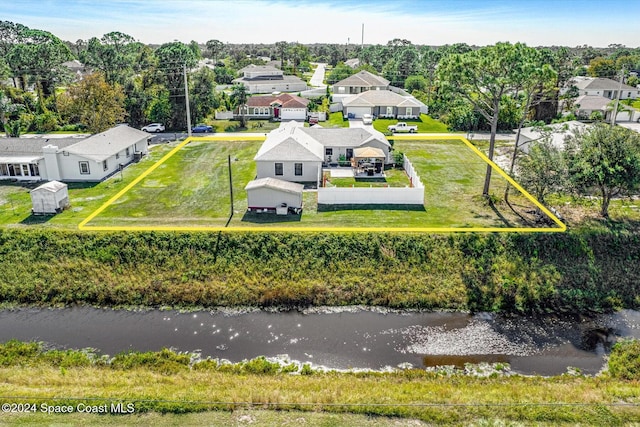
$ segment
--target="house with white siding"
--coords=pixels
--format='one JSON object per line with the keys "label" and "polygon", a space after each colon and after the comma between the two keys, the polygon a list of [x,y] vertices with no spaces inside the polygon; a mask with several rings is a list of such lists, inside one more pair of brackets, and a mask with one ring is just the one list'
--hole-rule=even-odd
{"label": "house with white siding", "polygon": [[412,96],[404,96],[388,90],[371,90],[347,97],[342,100],[344,118],[361,118],[365,114],[369,114],[374,117],[404,119],[415,119],[420,117],[422,104]]}
{"label": "house with white siding", "polygon": [[350,162],[354,155],[354,148],[370,147],[380,149],[384,156],[384,163],[391,163],[390,145],[383,134],[371,128],[308,128],[293,126],[284,126],[270,132],[255,157],[258,179],[270,177],[293,182],[318,182],[321,178],[323,164],[337,163],[340,158]]}
{"label": "house with white siding", "polygon": [[579,76],[570,80],[567,87],[562,90],[560,94],[564,94],[571,86],[575,86],[578,90],[579,96],[601,96],[610,100],[618,98],[618,91],[620,91],[620,99],[636,99],[640,98],[640,88],[630,86],[611,79]]}
{"label": "house with white siding", "polygon": [[83,138],[0,138],[0,179],[8,179],[22,181],[35,181],[46,180],[92,182],[102,181],[128,164],[148,153],[148,141],[150,137],[147,133],[122,125],[98,134]]}

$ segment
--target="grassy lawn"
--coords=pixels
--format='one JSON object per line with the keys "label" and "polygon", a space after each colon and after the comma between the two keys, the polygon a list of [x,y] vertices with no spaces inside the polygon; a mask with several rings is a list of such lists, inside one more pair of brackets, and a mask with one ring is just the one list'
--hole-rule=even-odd
{"label": "grassy lawn", "polygon": [[241,213],[247,210],[245,185],[255,177],[255,165],[253,158],[260,146],[260,142],[219,142],[215,143],[192,141],[92,221],[92,225],[136,224],[153,225],[191,225],[224,226],[229,218],[230,210],[230,200],[228,170],[228,156],[231,155],[233,166],[235,212]]}
{"label": "grassy lawn", "polygon": [[320,123],[323,127],[349,127],[349,122],[343,118],[343,113],[341,112],[333,112],[335,113],[330,113],[329,118],[326,122]]}
{"label": "grassy lawn", "polygon": [[381,178],[357,178],[353,177],[345,178],[333,178],[328,174],[327,180],[330,185],[338,187],[398,187],[403,188],[409,186],[410,182],[404,170],[400,169],[390,169],[385,171],[385,177]]}
{"label": "grassy lawn", "polygon": [[267,120],[247,120],[247,128],[240,128],[240,122],[236,120],[206,120],[205,123],[212,126],[214,128],[214,132],[219,133],[229,132],[250,133],[267,133],[274,129],[278,128],[281,122],[274,122]]}
{"label": "grassy lawn", "polygon": [[436,120],[422,113],[419,120],[409,120],[385,119],[379,118],[373,121],[373,125],[375,129],[381,132],[387,132],[387,127],[392,124],[395,124],[400,121],[404,121],[411,125],[418,125],[418,133],[445,133],[449,131],[446,125],[440,121]]}
{"label": "grassy lawn", "polygon": [[[286,224],[305,227],[492,227],[523,226],[522,220],[503,204],[489,205],[480,195],[487,165],[459,141],[397,141],[394,148],[403,152],[411,159],[425,186],[425,206],[375,205],[339,206],[317,211],[317,192],[309,191],[304,193],[304,210],[302,214],[283,217],[267,214],[248,214],[244,186],[256,176],[253,158],[260,146],[260,142],[202,142],[194,141],[186,146],[89,223],[94,226],[142,225],[147,226],[224,226],[229,219],[230,205],[227,166],[227,155],[232,157],[234,205],[234,214],[229,226],[281,225]],[[141,162],[126,168],[121,179],[119,175],[98,184],[70,184],[71,208],[56,216],[34,217],[30,215],[31,203],[28,191],[35,185],[18,185],[5,182],[0,184],[0,225],[33,225],[61,228],[74,228],[86,217],[171,149],[169,145],[158,146]],[[373,183],[368,180],[332,179],[335,186],[405,186],[408,182],[403,171],[388,171],[387,181]],[[507,182],[494,172],[492,182],[492,193],[499,196],[503,193]],[[516,194],[510,200],[523,211],[532,209],[532,204]]]}

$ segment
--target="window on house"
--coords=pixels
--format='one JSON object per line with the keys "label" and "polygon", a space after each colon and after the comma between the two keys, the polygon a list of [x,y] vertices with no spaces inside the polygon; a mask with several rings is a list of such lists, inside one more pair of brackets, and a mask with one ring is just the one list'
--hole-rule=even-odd
{"label": "window on house", "polygon": [[22,175],[21,170],[21,168],[19,164],[15,164],[13,165],[15,176],[20,176]]}
{"label": "window on house", "polygon": [[386,115],[388,116],[392,116],[393,114],[393,107],[389,106],[387,107],[386,108]]}
{"label": "window on house", "polygon": [[331,148],[326,148],[325,151],[325,155],[329,156],[332,155],[333,155],[333,149]]}
{"label": "window on house", "polygon": [[80,174],[90,174],[89,163],[88,161],[80,161],[79,164]]}
{"label": "window on house", "polygon": [[303,174],[303,164],[301,163],[295,163],[295,176],[302,176]]}
{"label": "window on house", "polygon": [[107,160],[105,160],[102,162],[103,170],[106,171],[108,170],[108,165]]}
{"label": "window on house", "polygon": [[275,163],[275,175],[278,176],[283,176],[283,163]]}
{"label": "window on house", "polygon": [[412,109],[411,107],[407,107],[406,109],[406,113],[404,113],[408,116],[412,116],[413,114]]}
{"label": "window on house", "polygon": [[631,92],[628,92],[628,93],[627,97],[630,98],[631,98]]}
{"label": "window on house", "polygon": [[29,168],[27,164],[22,164],[22,172],[23,176],[29,176]]}
{"label": "window on house", "polygon": [[119,153],[116,153],[115,158],[118,159],[119,159],[120,155]]}
{"label": "window on house", "polygon": [[31,176],[39,176],[39,168],[37,164],[30,164],[29,166],[31,174]]}
{"label": "window on house", "polygon": [[8,168],[6,164],[0,164],[0,175],[4,176],[8,176],[9,175]]}
{"label": "window on house", "polygon": [[125,151],[126,157],[130,157],[130,149],[128,146]]}

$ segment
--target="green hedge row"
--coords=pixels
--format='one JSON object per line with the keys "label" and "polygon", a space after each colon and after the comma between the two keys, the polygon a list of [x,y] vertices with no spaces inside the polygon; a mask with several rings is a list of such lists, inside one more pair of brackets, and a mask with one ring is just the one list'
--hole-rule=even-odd
{"label": "green hedge row", "polygon": [[595,231],[577,231],[560,234],[460,234],[438,235],[392,233],[173,233],[169,232],[95,233],[43,230],[0,229],[0,301],[10,304],[58,305],[63,304],[87,304],[105,306],[164,306],[185,307],[246,306],[372,305],[385,307],[516,312],[588,312],[640,307],[640,234]]}

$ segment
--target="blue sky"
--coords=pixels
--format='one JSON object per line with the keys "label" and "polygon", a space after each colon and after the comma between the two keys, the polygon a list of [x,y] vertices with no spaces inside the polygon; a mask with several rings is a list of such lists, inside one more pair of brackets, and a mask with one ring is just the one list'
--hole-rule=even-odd
{"label": "blue sky", "polygon": [[292,42],[360,43],[362,23],[365,27],[364,43],[383,44],[394,38],[405,38],[416,44],[440,45],[461,42],[479,45],[493,44],[498,41],[524,42],[530,45],[562,45],[573,46],[587,44],[601,48],[615,42],[632,47],[640,46],[638,24],[640,17],[640,1],[575,0],[440,0],[328,0],[110,0],[3,0],[0,6],[0,19],[21,23],[30,27],[49,31],[66,40],[86,39],[113,31],[124,32],[145,43],[162,43],[176,40],[205,42],[213,38],[230,43],[271,43],[281,40]]}

